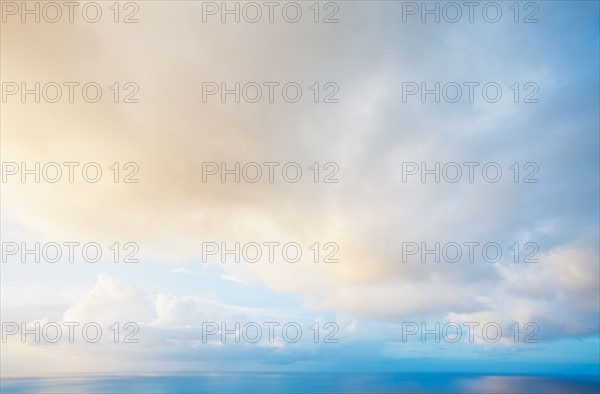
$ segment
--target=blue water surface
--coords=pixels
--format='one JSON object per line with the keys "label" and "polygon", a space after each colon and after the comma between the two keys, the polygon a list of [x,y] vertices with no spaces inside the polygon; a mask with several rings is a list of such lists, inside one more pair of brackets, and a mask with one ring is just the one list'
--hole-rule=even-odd
{"label": "blue water surface", "polygon": [[176,375],[119,376],[103,377],[2,378],[0,393],[61,393],[158,393],[343,393],[600,393],[600,384],[597,378],[582,378],[514,376],[431,374],[369,373],[207,373]]}

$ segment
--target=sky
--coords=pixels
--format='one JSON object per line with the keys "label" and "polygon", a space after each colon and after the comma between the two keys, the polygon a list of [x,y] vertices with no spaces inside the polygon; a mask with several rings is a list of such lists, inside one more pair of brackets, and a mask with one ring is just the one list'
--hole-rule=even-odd
{"label": "sky", "polygon": [[484,2],[472,9],[460,2],[351,1],[279,3],[272,9],[260,2],[147,1],[112,3],[78,3],[69,22],[69,8],[39,5],[39,23],[16,2],[3,1],[0,35],[1,125],[1,376],[30,376],[87,373],[113,374],[198,371],[375,371],[598,374],[600,362],[599,166],[599,4],[593,1]]}

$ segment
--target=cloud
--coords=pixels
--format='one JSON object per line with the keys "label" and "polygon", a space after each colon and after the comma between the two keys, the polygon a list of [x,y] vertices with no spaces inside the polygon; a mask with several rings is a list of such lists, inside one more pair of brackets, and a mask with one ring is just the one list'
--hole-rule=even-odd
{"label": "cloud", "polygon": [[148,321],[153,314],[145,294],[141,288],[128,284],[124,284],[104,272],[97,277],[97,282],[93,288],[79,297],[73,306],[66,310],[63,317],[63,321],[108,323],[117,322],[141,322]]}
{"label": "cloud", "polygon": [[542,256],[539,263],[522,269],[501,269],[504,280],[490,295],[484,298],[487,307],[480,312],[474,313],[451,313],[448,317],[462,321],[481,321],[482,314],[487,318],[482,321],[494,321],[507,325],[518,322],[522,325],[535,322],[540,328],[539,337],[543,342],[565,336],[584,337],[596,334],[600,329],[600,323],[597,312],[600,307],[599,293],[600,289],[596,277],[600,274],[597,262],[600,258],[598,246],[593,238],[578,240],[570,244],[554,248]]}
{"label": "cloud", "polygon": [[[93,161],[102,163],[105,173],[101,183],[3,184],[3,216],[48,238],[136,241],[149,258],[168,264],[201,256],[201,242],[299,242],[310,257],[309,245],[337,242],[339,264],[223,264],[222,280],[264,284],[275,293],[300,293],[311,311],[331,310],[385,322],[397,322],[412,316],[455,316],[459,318],[540,319],[552,335],[587,335],[599,329],[592,312],[597,311],[598,162],[597,145],[597,40],[584,41],[592,18],[582,9],[563,10],[548,4],[547,23],[529,27],[536,34],[524,34],[529,46],[514,46],[524,35],[512,25],[399,25],[399,5],[391,2],[380,8],[360,1],[345,5],[345,22],[337,26],[317,26],[307,33],[292,26],[208,26],[197,23],[195,2],[173,7],[144,3],[146,23],[137,25],[132,36],[98,26],[56,27],[4,25],[2,71],[5,80],[96,80],[108,86],[116,80],[132,80],[140,84],[140,104],[36,104],[34,117],[30,105],[5,104],[1,150],[4,161]],[[157,328],[193,326],[222,306],[191,295],[181,296],[160,288],[155,306],[141,289],[102,274],[94,288],[80,297],[63,319],[145,321]],[[496,264],[402,264],[402,242],[498,242],[506,248],[522,238],[540,243],[540,263],[530,268],[510,264],[508,256]],[[201,103],[202,81],[297,81],[307,87],[316,82],[337,81],[341,103],[328,105],[304,101],[299,104]],[[514,81],[537,81],[541,87],[539,104],[524,105],[505,100],[497,104],[402,103],[401,88],[403,81],[459,81],[470,80],[502,82],[507,96]],[[475,161],[502,163],[505,173],[501,183],[402,183],[402,161],[426,162]],[[300,162],[306,173],[300,183],[202,183],[202,162]],[[509,165],[532,161],[540,164],[539,184],[513,183]],[[315,163],[338,162],[340,183],[334,184],[313,183],[308,167]],[[139,165],[139,184],[114,183],[108,165],[132,161]],[[577,100],[563,93],[565,85],[582,94]],[[569,19],[583,22],[561,30]],[[546,57],[550,42],[556,56]],[[174,268],[175,272],[190,274],[195,271]],[[581,74],[570,73],[577,64]]]}

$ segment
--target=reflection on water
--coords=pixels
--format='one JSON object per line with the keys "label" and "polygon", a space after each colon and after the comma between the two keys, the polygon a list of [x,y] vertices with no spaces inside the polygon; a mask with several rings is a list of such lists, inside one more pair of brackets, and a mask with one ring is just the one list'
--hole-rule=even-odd
{"label": "reflection on water", "polygon": [[597,378],[585,380],[580,378],[568,379],[560,377],[551,378],[545,377],[463,375],[439,374],[398,374],[390,373],[368,374],[314,373],[204,373],[195,375],[161,376],[91,377],[57,378],[10,378],[1,379],[1,393],[132,393],[306,393],[553,393],[600,393],[600,384]]}

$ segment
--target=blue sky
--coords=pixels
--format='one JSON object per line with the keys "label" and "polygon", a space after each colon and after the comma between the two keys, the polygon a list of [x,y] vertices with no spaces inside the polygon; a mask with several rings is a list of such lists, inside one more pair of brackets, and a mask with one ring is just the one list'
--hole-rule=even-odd
{"label": "blue sky", "polygon": [[[509,1],[499,3],[504,15],[498,23],[488,23],[476,12],[476,21],[434,22],[411,17],[402,23],[402,2],[339,2],[338,24],[313,23],[307,2],[301,22],[221,23],[217,18],[201,24],[202,2],[139,2],[139,24],[114,24],[108,17],[97,23],[22,23],[16,18],[2,23],[1,82],[96,81],[105,89],[101,102],[21,103],[16,95],[2,103],[2,163],[98,162],[105,174],[100,182],[22,182],[14,175],[2,183],[2,240],[6,261],[1,264],[2,323],[98,323],[105,333],[100,341],[21,342],[18,333],[2,343],[2,376],[60,373],[259,370],[428,371],[545,374],[597,374],[600,361],[599,319],[599,10],[597,1],[538,2],[537,23],[514,23]],[[301,182],[221,182],[216,178],[201,182],[204,163],[295,162],[304,170]],[[295,82],[304,88],[300,102],[220,102],[218,95],[202,101],[202,83]],[[279,331],[274,342],[201,341],[206,322],[244,325],[250,322],[296,322],[304,331],[298,343],[288,343]],[[274,263],[222,262],[201,247],[205,243],[296,242],[303,250],[302,260],[292,265],[278,255]],[[97,242],[104,254],[98,262],[20,262],[19,255],[8,255],[7,244]],[[495,264],[478,257],[470,264],[465,247],[460,262],[401,261],[407,244],[436,244],[497,243],[504,253]],[[472,344],[465,335],[455,343],[414,336],[402,342],[402,329],[411,322],[428,324],[495,323],[504,331],[498,342],[486,341],[478,329]],[[424,163],[431,169],[436,164],[478,162],[473,183],[464,176],[456,183],[411,177],[404,183],[403,163]],[[473,103],[464,97],[456,103],[413,95],[403,102],[403,83],[432,88],[437,83],[476,86]],[[109,85],[136,81],[140,103],[113,103]],[[138,164],[138,183],[113,183],[110,167],[113,162]],[[138,244],[137,264],[112,263],[110,245]],[[109,326],[135,322],[139,343],[113,343]],[[336,83],[338,103],[315,103],[310,88],[317,81],[323,95],[327,81]],[[313,263],[311,247],[318,241],[323,260],[328,242],[336,243],[338,264]],[[324,163],[336,163],[338,183],[313,183],[311,165],[318,161],[322,177],[330,171]],[[493,82],[502,88],[502,97],[492,104],[482,96],[481,87]],[[499,182],[487,182],[480,173],[487,162],[503,169]],[[337,343],[323,343],[325,323],[335,323]],[[535,324],[537,343],[522,343],[527,323]],[[523,264],[524,255],[535,249],[536,264]],[[317,322],[321,328],[319,344],[314,342],[312,327]],[[510,327],[517,322],[522,330],[516,344]],[[519,243],[519,263],[514,263],[511,245]],[[521,182],[536,167],[535,183]],[[513,182],[515,161],[520,169],[519,182]],[[518,81],[520,96],[515,103],[514,85]],[[536,103],[522,102],[533,91]]]}

